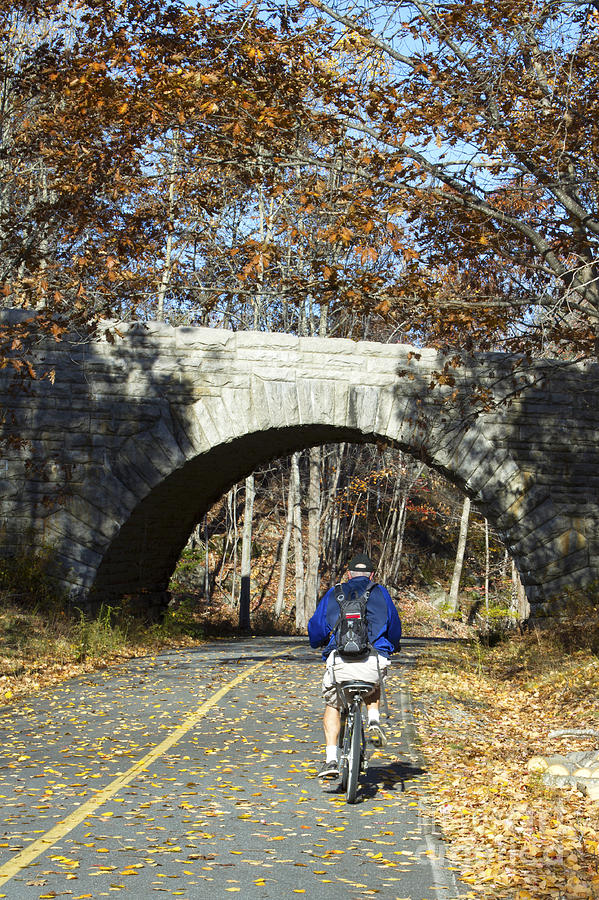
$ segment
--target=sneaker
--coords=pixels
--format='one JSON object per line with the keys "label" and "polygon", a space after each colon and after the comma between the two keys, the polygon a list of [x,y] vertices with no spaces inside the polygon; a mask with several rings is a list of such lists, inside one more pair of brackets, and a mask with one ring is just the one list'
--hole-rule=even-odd
{"label": "sneaker", "polygon": [[368,725],[367,734],[368,740],[374,747],[379,748],[383,747],[387,742],[387,737],[379,722],[372,722]]}
{"label": "sneaker", "polygon": [[339,777],[339,768],[338,763],[335,759],[330,761],[326,762],[322,770],[318,773],[318,777],[321,778],[334,779]]}

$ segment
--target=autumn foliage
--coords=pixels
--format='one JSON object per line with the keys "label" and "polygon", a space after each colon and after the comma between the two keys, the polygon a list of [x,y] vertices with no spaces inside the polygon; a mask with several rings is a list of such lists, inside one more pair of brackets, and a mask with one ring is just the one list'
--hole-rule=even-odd
{"label": "autumn foliage", "polygon": [[591,353],[599,307],[596,276],[597,14],[594,7],[564,2],[535,6],[518,0],[434,6],[419,2],[366,5],[322,2],[197,5],[126,0],[119,4],[81,0],[76,4],[21,2],[1,5],[2,71],[0,118],[0,281],[6,304],[33,306],[57,327],[88,327],[99,316],[111,315],[339,334],[359,330],[366,314],[397,338],[451,345]]}

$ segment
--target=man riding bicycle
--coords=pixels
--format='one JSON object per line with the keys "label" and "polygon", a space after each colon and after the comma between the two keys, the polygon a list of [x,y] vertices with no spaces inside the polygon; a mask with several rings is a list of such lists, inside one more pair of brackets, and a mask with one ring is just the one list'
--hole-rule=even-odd
{"label": "man riding bicycle", "polygon": [[[382,747],[386,742],[386,736],[380,724],[379,702],[381,690],[381,681],[385,678],[390,655],[400,648],[401,622],[388,591],[381,585],[371,583],[375,567],[367,555],[359,554],[348,563],[348,582],[330,588],[322,598],[308,624],[308,634],[312,648],[324,647],[322,656],[326,664],[322,685],[322,693],[325,703],[323,720],[326,748],[326,762],[318,777],[325,778],[339,778],[337,750],[341,721],[341,702],[337,685],[345,682],[357,680],[373,684],[373,690],[365,699],[368,712],[368,739],[375,747]],[[337,646],[335,632],[340,617],[339,592],[341,588],[345,597],[366,597],[366,618],[369,646],[361,656],[342,656]]]}

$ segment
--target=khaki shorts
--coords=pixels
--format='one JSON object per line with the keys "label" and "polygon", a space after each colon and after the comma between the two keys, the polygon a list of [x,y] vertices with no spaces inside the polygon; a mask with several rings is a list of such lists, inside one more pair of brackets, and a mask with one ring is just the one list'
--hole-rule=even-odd
{"label": "khaki shorts", "polygon": [[381,679],[385,679],[390,660],[373,651],[365,660],[344,661],[336,651],[332,651],[328,656],[322,684],[322,695],[326,705],[339,709],[341,705],[336,685],[345,682],[356,680],[373,684],[373,692],[365,698],[367,703],[379,698],[379,667]]}

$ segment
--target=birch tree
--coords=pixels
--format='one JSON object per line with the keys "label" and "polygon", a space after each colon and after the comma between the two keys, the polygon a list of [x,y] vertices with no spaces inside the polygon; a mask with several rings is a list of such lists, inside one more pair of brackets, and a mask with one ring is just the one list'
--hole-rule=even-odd
{"label": "birch tree", "polygon": [[293,453],[291,460],[291,477],[293,484],[293,502],[294,548],[296,599],[296,628],[302,633],[306,628],[308,619],[306,615],[303,547],[302,524],[301,487],[299,459],[300,453]]}
{"label": "birch tree", "polygon": [[287,568],[287,563],[290,543],[294,525],[295,500],[294,493],[294,481],[290,476],[288,482],[287,505],[284,534],[281,548],[280,569],[276,601],[274,611],[275,618],[278,618],[282,613],[285,601],[285,591]]}
{"label": "birch tree", "polygon": [[253,518],[255,491],[255,483],[253,474],[245,479],[245,499],[242,538],[239,615],[239,630],[248,630],[251,624],[250,615],[251,585],[251,561]]}
{"label": "birch tree", "polygon": [[465,495],[462,510],[459,534],[454,566],[448,600],[449,608],[454,612],[458,610],[459,592],[468,532],[468,526],[471,502],[469,497]]}
{"label": "birch tree", "polygon": [[309,480],[307,498],[308,530],[307,563],[305,594],[304,604],[306,620],[310,617],[315,610],[318,593],[318,577],[320,558],[320,525],[321,503],[321,447],[312,447],[309,452]]}

